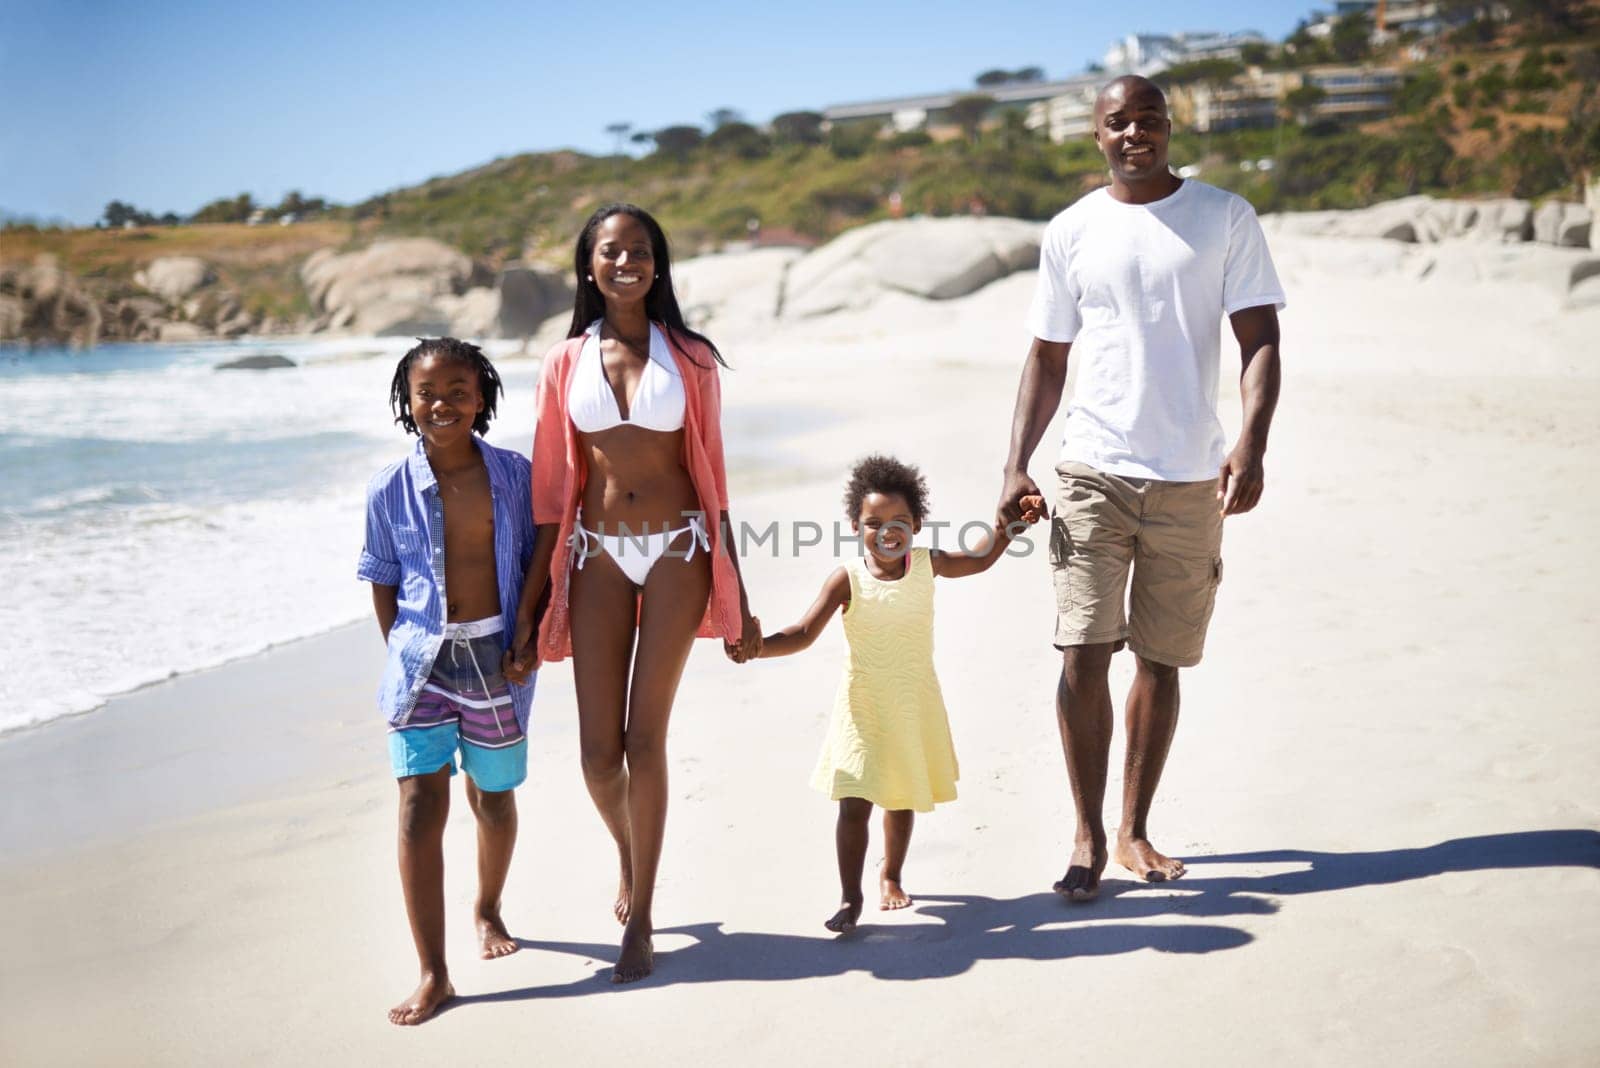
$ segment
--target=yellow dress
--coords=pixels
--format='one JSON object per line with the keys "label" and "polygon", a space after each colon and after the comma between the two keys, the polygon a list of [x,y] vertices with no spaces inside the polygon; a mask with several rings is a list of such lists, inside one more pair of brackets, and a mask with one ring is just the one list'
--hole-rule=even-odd
{"label": "yellow dress", "polygon": [[846,563],[851,601],[843,616],[848,655],[828,732],[811,783],[834,799],[863,798],[883,808],[931,811],[935,803],[954,800],[959,773],[944,703],[933,665],[933,574],[929,549],[914,547],[906,574],[896,582],[874,579],[862,558]]}

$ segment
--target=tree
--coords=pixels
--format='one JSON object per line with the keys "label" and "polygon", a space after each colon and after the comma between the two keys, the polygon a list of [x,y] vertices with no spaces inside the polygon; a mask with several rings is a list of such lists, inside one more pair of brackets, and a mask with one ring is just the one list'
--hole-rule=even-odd
{"label": "tree", "polygon": [[614,155],[623,155],[623,142],[632,129],[631,122],[612,122],[605,127],[605,131],[614,138]]}
{"label": "tree", "polygon": [[1372,22],[1365,12],[1355,11],[1341,17],[1334,24],[1329,39],[1334,55],[1343,62],[1356,62],[1368,56],[1371,51]]}
{"label": "tree", "polygon": [[795,111],[779,114],[772,119],[771,126],[774,139],[781,143],[813,145],[822,143],[825,138],[823,131],[824,115],[813,111]]}
{"label": "tree", "polygon": [[738,121],[725,123],[717,127],[705,140],[706,147],[719,153],[734,155],[743,159],[755,159],[766,155],[770,147],[770,142],[760,131],[748,123]]}
{"label": "tree", "polygon": [[706,117],[711,128],[715,130],[727,125],[735,123],[742,123],[744,119],[741,112],[732,108],[722,107],[709,112]]}
{"label": "tree", "polygon": [[1012,76],[1010,72],[1002,69],[989,69],[975,76],[975,84],[980,87],[987,88],[1003,85],[1011,82]]}
{"label": "tree", "polygon": [[704,140],[704,133],[699,127],[688,125],[674,125],[657,130],[651,135],[657,151],[679,161],[686,159]]}
{"label": "tree", "polygon": [[962,129],[970,141],[976,142],[983,121],[995,103],[994,97],[985,94],[967,94],[954,99],[948,109],[951,120]]}
{"label": "tree", "polygon": [[1301,85],[1285,94],[1284,103],[1289,109],[1295,120],[1302,125],[1308,124],[1315,108],[1327,98],[1326,92],[1320,87],[1310,83]]}
{"label": "tree", "polygon": [[1012,82],[1017,83],[1022,83],[1026,84],[1044,81],[1044,70],[1037,66],[1028,66],[1012,72]]}
{"label": "tree", "polygon": [[154,216],[135,207],[134,205],[117,200],[113,200],[107,204],[102,217],[104,227],[119,229],[129,226],[144,226],[153,225],[158,221]]}
{"label": "tree", "polygon": [[247,221],[257,206],[249,193],[242,193],[233,198],[220,198],[205,205],[194,214],[191,221],[197,223],[238,223]]}
{"label": "tree", "polygon": [[1243,63],[1249,66],[1263,66],[1272,61],[1272,50],[1270,45],[1258,42],[1248,42],[1240,46],[1240,58]]}

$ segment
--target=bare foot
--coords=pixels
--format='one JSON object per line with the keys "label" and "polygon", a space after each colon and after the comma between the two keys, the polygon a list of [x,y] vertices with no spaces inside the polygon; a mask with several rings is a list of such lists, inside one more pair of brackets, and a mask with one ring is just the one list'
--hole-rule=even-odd
{"label": "bare foot", "polygon": [[480,957],[486,960],[507,956],[518,951],[520,945],[509,935],[497,910],[478,913],[476,925],[481,947]]}
{"label": "bare foot", "polygon": [[1160,853],[1145,839],[1119,835],[1114,856],[1118,863],[1140,878],[1152,882],[1160,882],[1176,880],[1185,874],[1186,869],[1183,863]]}
{"label": "bare foot", "polygon": [[896,910],[906,908],[913,903],[912,898],[904,891],[898,878],[890,878],[886,872],[880,871],[880,910]]}
{"label": "bare foot", "polygon": [[425,973],[417,988],[405,1001],[389,1010],[388,1016],[391,1023],[406,1026],[421,1024],[432,1016],[442,1004],[455,996],[454,988],[444,974]]}
{"label": "bare foot", "polygon": [[653,941],[649,930],[636,930],[630,925],[625,929],[618,960],[613,969],[612,982],[617,984],[633,982],[649,976],[653,971],[654,962]]}
{"label": "bare foot", "polygon": [[1107,863],[1107,853],[1104,845],[1096,845],[1091,839],[1076,842],[1066,873],[1053,885],[1053,889],[1069,901],[1081,903],[1094,900],[1099,894],[1101,876]]}
{"label": "bare foot", "polygon": [[621,863],[618,891],[613,907],[614,914],[619,924],[626,925],[630,917],[631,907],[632,876],[630,859],[624,856]]}
{"label": "bare foot", "polygon": [[854,929],[858,923],[863,906],[863,902],[859,900],[854,902],[844,901],[838,911],[824,923],[825,928],[839,934],[847,933]]}

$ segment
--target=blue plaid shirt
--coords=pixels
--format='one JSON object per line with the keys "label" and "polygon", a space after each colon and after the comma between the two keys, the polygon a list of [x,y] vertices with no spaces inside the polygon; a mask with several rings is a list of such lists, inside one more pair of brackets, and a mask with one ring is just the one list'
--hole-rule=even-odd
{"label": "blue plaid shirt", "polygon": [[[378,695],[379,706],[391,725],[403,725],[409,718],[442,644],[445,621],[444,513],[437,483],[420,438],[410,456],[381,470],[368,485],[365,544],[357,568],[358,579],[397,588],[398,613],[388,638],[388,656]],[[523,580],[533,549],[530,459],[475,439],[489,476],[493,506],[495,554],[498,587],[507,644],[513,635]],[[527,732],[536,675],[524,685],[510,685],[517,722]]]}

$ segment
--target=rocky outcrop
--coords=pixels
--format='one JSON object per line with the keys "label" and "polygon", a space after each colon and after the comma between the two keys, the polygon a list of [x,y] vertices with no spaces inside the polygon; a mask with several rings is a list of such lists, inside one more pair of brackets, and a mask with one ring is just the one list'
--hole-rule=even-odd
{"label": "rocky outcrop", "polygon": [[174,256],[154,259],[134,274],[134,283],[162,298],[167,304],[178,305],[195,292],[216,281],[215,271],[204,260],[190,256]]}
{"label": "rocky outcrop", "polygon": [[362,250],[340,254],[324,249],[309,256],[299,272],[309,298],[320,317],[319,324],[328,328],[378,336],[432,335],[450,332],[453,317],[463,309],[449,298],[461,296],[476,283],[487,283],[488,277],[464,254],[431,238],[381,240]]}
{"label": "rocky outcrop", "polygon": [[102,336],[103,316],[99,301],[84,289],[76,278],[61,268],[53,256],[41,255],[33,263],[0,268],[0,298],[5,302],[0,308],[0,339],[19,339],[84,346],[95,344]]}
{"label": "rocky outcrop", "polygon": [[1297,235],[1354,238],[1375,238],[1425,244],[1464,239],[1507,245],[1535,242],[1562,247],[1588,247],[1591,237],[1590,210],[1582,205],[1551,202],[1536,210],[1529,201],[1504,198],[1478,201],[1437,200],[1427,196],[1414,196],[1357,210],[1290,213],[1267,217],[1278,232]]}
{"label": "rocky outcrop", "polygon": [[703,330],[745,332],[777,318],[782,312],[787,272],[803,253],[794,248],[767,248],[699,257],[682,261],[674,266],[673,275],[678,299],[687,320]]}
{"label": "rocky outcrop", "polygon": [[896,291],[938,301],[966,295],[1014,271],[1037,267],[1043,224],[1003,218],[965,217],[938,219],[889,220],[854,229],[800,258],[787,269],[781,313],[786,317],[808,317],[868,305],[883,291]]}

